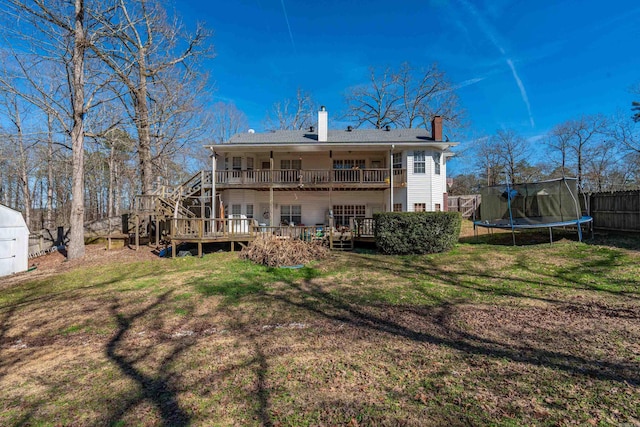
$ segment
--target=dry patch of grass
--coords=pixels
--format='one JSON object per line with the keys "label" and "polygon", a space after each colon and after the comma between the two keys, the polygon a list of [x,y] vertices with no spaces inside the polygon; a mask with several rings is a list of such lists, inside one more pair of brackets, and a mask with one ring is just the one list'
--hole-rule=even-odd
{"label": "dry patch of grass", "polygon": [[35,280],[23,279],[4,286],[0,301],[0,425],[256,425],[608,425],[640,423],[640,287],[640,254],[636,251],[569,242],[515,248],[464,243],[448,254],[393,258],[369,253],[340,253],[299,270],[273,269],[239,260],[236,254],[218,253],[199,258],[137,260],[74,266]]}

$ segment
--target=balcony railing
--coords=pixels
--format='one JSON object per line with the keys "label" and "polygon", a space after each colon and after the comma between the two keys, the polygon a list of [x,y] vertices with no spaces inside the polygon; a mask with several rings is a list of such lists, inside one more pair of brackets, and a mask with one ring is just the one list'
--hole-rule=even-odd
{"label": "balcony railing", "polygon": [[[389,169],[337,169],[329,170],[325,169],[313,170],[282,169],[272,170],[244,170],[216,171],[216,184],[282,184],[311,185],[322,186],[330,183],[345,184],[389,184],[390,176]],[[394,174],[394,185],[400,185],[406,182],[406,174],[405,169],[395,169]]]}

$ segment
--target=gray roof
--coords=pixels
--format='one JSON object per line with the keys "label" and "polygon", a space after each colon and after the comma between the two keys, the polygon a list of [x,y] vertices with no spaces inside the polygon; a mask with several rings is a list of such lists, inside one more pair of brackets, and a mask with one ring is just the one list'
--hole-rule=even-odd
{"label": "gray roof", "polygon": [[[430,135],[425,129],[392,129],[388,131],[376,129],[355,129],[351,131],[343,130],[329,130],[327,141],[321,144],[367,143],[393,143],[412,142],[416,143],[435,142]],[[240,133],[233,136],[223,145],[238,144],[301,144],[319,141],[317,132],[311,132],[308,130],[281,130],[261,133]]]}

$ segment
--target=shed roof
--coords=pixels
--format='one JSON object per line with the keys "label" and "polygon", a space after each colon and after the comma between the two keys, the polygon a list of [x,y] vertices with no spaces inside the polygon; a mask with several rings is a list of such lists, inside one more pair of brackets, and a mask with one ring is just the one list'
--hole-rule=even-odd
{"label": "shed roof", "polygon": [[12,228],[27,227],[26,223],[21,213],[4,205],[0,204],[0,228]]}

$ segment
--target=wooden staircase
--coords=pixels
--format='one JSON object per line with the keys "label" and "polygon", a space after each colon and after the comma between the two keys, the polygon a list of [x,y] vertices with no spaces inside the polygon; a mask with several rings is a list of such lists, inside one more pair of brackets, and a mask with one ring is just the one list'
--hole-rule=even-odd
{"label": "wooden staircase", "polygon": [[330,249],[335,250],[346,251],[350,251],[354,249],[354,236],[352,232],[334,232],[329,233],[329,239]]}

